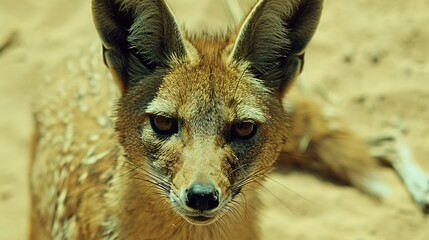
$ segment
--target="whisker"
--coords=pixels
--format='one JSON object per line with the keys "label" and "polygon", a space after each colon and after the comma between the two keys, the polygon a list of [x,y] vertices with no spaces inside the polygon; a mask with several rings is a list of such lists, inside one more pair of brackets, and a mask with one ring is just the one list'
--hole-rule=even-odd
{"label": "whisker", "polygon": [[301,216],[294,211],[290,206],[279,197],[263,185],[262,183],[258,182],[257,182],[264,191],[271,194],[275,199],[279,202],[291,213],[296,217],[301,218]]}
{"label": "whisker", "polygon": [[320,204],[300,194],[289,187],[288,187],[277,180],[267,175],[266,178],[267,179],[279,185],[284,188],[288,191],[308,202],[318,206],[320,206]]}
{"label": "whisker", "polygon": [[233,99],[235,99],[238,88],[242,80],[248,69],[250,65],[250,64],[249,62],[241,74],[239,78],[235,87],[234,92],[232,96],[234,96],[231,99],[229,107],[231,107],[232,103],[233,103]]}

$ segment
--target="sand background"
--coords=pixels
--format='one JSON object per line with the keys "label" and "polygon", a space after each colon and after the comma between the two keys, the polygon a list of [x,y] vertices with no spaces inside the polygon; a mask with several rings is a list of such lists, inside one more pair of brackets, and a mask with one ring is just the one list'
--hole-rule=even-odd
{"label": "sand background", "polygon": [[[425,169],[429,170],[428,126],[429,80],[429,0],[404,1],[400,0],[351,0],[345,1],[327,0],[319,29],[307,51],[305,69],[303,78],[309,92],[314,92],[315,98],[321,98],[319,92],[328,91],[332,103],[326,103],[337,110],[360,135],[366,136],[378,134],[392,121],[401,122],[406,130],[406,141],[411,148],[415,157]],[[29,143],[32,127],[30,100],[43,78],[68,56],[83,48],[96,37],[90,13],[89,1],[45,0],[0,0],[0,47],[10,38],[12,43],[0,51],[0,239],[25,239],[27,235],[28,193],[27,175],[28,171]],[[391,195],[381,204],[353,188],[335,185],[307,174],[294,172],[287,175],[276,173],[268,180],[266,188],[261,190],[266,208],[261,210],[264,239],[429,239],[429,218],[422,215],[412,202],[397,176],[389,169],[382,169],[382,174],[391,187]],[[171,5],[177,13],[178,19],[191,29],[219,29],[231,20],[223,1],[171,0]],[[252,1],[241,1],[246,10]]]}

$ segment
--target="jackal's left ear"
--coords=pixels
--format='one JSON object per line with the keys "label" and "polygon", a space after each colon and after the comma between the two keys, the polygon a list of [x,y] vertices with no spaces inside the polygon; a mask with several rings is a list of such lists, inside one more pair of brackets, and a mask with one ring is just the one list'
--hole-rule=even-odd
{"label": "jackal's left ear", "polygon": [[168,67],[172,59],[179,60],[186,60],[188,56],[183,37],[174,16],[164,0],[92,0],[92,9],[95,25],[103,44],[104,58],[106,64],[112,73],[120,88],[123,92],[135,82],[142,80],[147,76],[153,73],[158,69]]}
{"label": "jackal's left ear", "polygon": [[296,77],[301,72],[303,64],[303,55],[306,46],[311,39],[317,27],[322,10],[323,0],[260,0],[251,11],[243,23],[237,37],[234,47],[230,56],[230,61],[246,64],[245,65],[249,64],[248,69],[254,76],[264,81],[264,83],[275,91],[281,93]]}

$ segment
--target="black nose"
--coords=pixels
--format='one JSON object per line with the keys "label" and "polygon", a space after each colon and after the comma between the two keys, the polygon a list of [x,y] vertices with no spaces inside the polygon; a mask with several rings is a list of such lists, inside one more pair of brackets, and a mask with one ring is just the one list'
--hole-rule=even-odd
{"label": "black nose", "polygon": [[202,184],[196,183],[191,186],[187,191],[186,196],[186,200],[185,202],[187,206],[193,209],[202,211],[211,210],[215,208],[219,205],[219,194],[215,187],[211,184]]}

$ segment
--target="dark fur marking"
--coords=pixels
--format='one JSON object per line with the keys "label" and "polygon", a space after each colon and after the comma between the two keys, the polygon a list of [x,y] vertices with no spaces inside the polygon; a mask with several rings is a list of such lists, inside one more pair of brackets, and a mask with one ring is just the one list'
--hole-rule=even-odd
{"label": "dark fur marking", "polygon": [[233,56],[238,61],[244,60],[250,62],[250,71],[257,78],[263,80],[268,87],[282,93],[285,87],[293,78],[298,73],[302,70],[303,61],[301,61],[303,51],[315,32],[321,12],[322,6],[321,1],[299,1],[287,3],[283,1],[264,1],[256,10],[252,17],[248,22],[245,30],[238,40],[238,44]]}

